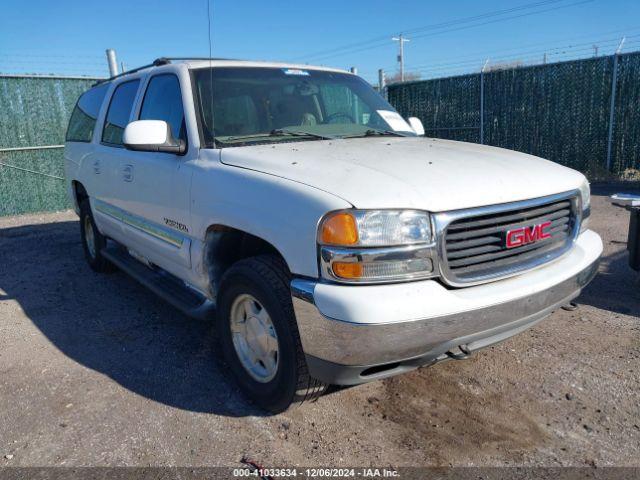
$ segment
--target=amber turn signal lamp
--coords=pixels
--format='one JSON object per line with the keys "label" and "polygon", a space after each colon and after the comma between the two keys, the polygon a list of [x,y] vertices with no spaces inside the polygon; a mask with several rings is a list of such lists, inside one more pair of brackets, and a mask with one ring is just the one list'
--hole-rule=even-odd
{"label": "amber turn signal lamp", "polygon": [[358,241],[358,233],[355,219],[350,213],[341,212],[333,215],[328,218],[323,222],[320,238],[322,244],[345,245],[355,245]]}
{"label": "amber turn signal lamp", "polygon": [[357,263],[335,262],[332,266],[333,271],[336,276],[341,278],[350,279],[360,279],[363,275],[363,266],[361,263]]}

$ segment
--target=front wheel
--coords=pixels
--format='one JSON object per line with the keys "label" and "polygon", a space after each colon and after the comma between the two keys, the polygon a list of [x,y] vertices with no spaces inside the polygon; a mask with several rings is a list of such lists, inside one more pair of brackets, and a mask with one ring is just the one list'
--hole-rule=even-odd
{"label": "front wheel", "polygon": [[285,411],[290,405],[317,398],[324,392],[327,386],[309,375],[300,340],[292,304],[289,284],[290,276],[283,261],[272,255],[264,255],[239,261],[226,272],[222,280],[218,300],[217,331],[225,360],[244,394],[257,405],[274,413]]}

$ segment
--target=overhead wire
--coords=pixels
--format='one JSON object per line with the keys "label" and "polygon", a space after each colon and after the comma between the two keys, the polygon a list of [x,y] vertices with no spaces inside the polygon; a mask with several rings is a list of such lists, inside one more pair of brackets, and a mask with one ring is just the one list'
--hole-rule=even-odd
{"label": "overhead wire", "polygon": [[[465,17],[434,24],[402,30],[404,35],[411,34],[430,29],[442,28],[459,23],[468,22],[488,17],[502,15],[515,11],[553,3],[558,3],[566,0],[544,0],[546,1],[535,2],[516,7],[488,12],[478,15],[469,17]],[[390,34],[382,36],[379,36],[366,40],[328,49],[294,58],[295,59],[307,59],[326,55],[332,53],[380,42],[381,41],[388,42]]]}
{"label": "overhead wire", "polygon": [[[540,10],[486,21],[444,30],[418,35],[413,35],[410,40],[416,40],[429,37],[486,25],[492,24],[504,21],[548,12],[592,2],[593,0],[580,0],[580,1]],[[345,50],[330,54],[320,56],[316,56],[316,61],[356,53],[386,46],[389,44],[387,36],[384,42],[378,41],[375,45],[364,46],[360,48]],[[306,56],[307,59],[314,58],[311,56]]]}

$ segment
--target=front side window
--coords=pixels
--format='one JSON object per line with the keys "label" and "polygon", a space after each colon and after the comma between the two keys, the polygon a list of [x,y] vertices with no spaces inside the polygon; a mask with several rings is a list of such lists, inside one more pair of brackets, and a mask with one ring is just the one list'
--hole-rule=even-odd
{"label": "front side window", "polygon": [[112,96],[102,134],[102,142],[114,145],[122,145],[122,138],[125,128],[129,121],[134,102],[140,81],[138,80],[128,81],[117,86]]}
{"label": "front side window", "polygon": [[75,142],[91,142],[98,115],[109,84],[103,84],[89,90],[81,95],[72,113],[69,123],[66,135],[66,141]]}
{"label": "front side window", "polygon": [[415,136],[413,130],[399,115],[372,87],[359,77],[339,72],[263,67],[212,67],[193,70],[194,92],[204,143],[210,147],[214,141],[221,146],[235,146],[256,143],[270,143],[290,140],[294,137],[301,140],[312,140],[322,138],[345,138],[388,133],[406,136]]}
{"label": "front side window", "polygon": [[168,123],[172,131],[173,137],[176,139],[186,140],[186,135],[184,113],[181,92],[178,78],[172,74],[165,74],[152,77],[147,88],[144,98],[139,118],[141,120],[162,120]]}

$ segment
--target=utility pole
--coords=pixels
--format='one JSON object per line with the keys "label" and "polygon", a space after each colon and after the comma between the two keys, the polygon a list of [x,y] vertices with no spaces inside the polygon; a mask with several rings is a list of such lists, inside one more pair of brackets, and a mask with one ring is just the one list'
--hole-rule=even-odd
{"label": "utility pole", "polygon": [[543,56],[543,65],[546,65],[547,63],[547,53],[545,52]]}
{"label": "utility pole", "polygon": [[594,57],[598,57],[598,52],[599,48],[598,45],[593,45],[592,47],[594,50]]}
{"label": "utility pole", "polygon": [[385,73],[383,69],[379,69],[378,72],[378,81],[379,93],[384,96],[383,94],[384,90],[386,84]]}
{"label": "utility pole", "polygon": [[118,75],[118,69],[116,55],[115,51],[112,49],[107,49],[106,52],[110,76],[113,77],[117,75]]}
{"label": "utility pole", "polygon": [[404,82],[404,43],[411,41],[403,37],[402,33],[397,37],[392,37],[392,41],[399,41],[399,53],[397,58],[400,66],[400,78],[401,82]]}

